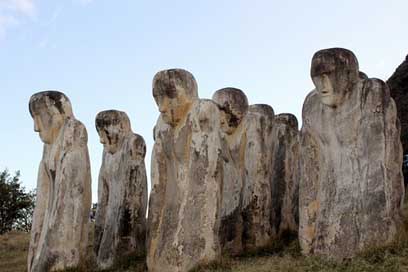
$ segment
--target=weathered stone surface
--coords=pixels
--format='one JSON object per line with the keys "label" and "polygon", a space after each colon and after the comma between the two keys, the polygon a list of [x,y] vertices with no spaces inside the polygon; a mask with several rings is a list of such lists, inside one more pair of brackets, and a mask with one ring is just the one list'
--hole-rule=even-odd
{"label": "weathered stone surface", "polygon": [[352,257],[359,251],[370,246],[382,245],[393,240],[400,222],[400,214],[404,191],[401,172],[402,152],[396,106],[385,83],[377,79],[366,79],[359,77],[357,60],[353,53],[345,49],[334,48],[319,51],[314,56],[312,62],[311,75],[316,88],[307,97],[303,107],[303,123],[301,141],[301,172],[299,213],[300,219],[299,235],[303,254],[325,255],[337,259]]}
{"label": "weathered stone surface", "polygon": [[244,185],[245,161],[246,129],[243,120],[248,110],[248,101],[246,96],[241,90],[234,88],[224,88],[215,92],[212,99],[218,106],[220,110],[220,122],[222,133],[222,148],[223,166],[222,187],[221,224],[219,231],[219,237],[224,254],[236,255],[242,253],[243,247],[242,238],[244,227],[242,211],[242,205]]}
{"label": "weathered stone surface", "polygon": [[69,99],[62,93],[55,91],[35,93],[30,99],[29,108],[35,124],[35,129],[44,143],[43,156],[40,164],[37,185],[37,197],[33,220],[28,258],[28,271],[36,271],[40,272],[52,270],[60,270],[78,266],[86,255],[86,248],[88,244],[88,229],[89,213],[91,205],[91,184],[90,165],[87,144],[87,132],[83,124],[74,117]]}
{"label": "weathered stone surface", "polygon": [[271,187],[272,197],[271,224],[275,234],[279,237],[285,234],[298,232],[299,213],[298,211],[300,167],[299,162],[300,153],[299,134],[297,118],[292,114],[283,113],[276,116],[273,127],[273,132],[271,138],[273,139],[272,170],[272,183]]}
{"label": "weathered stone surface", "polygon": [[273,228],[271,218],[273,206],[272,192],[273,174],[272,160],[273,152],[273,144],[275,140],[273,137],[274,123],[274,111],[269,105],[259,104],[250,106],[247,114],[244,120],[245,133],[243,140],[245,145],[244,156],[244,182],[242,206],[243,226],[244,228],[242,238],[243,247],[245,252],[251,251],[268,246],[276,234]]}
{"label": "weathered stone surface", "polygon": [[96,116],[96,127],[100,136],[100,140],[104,147],[102,164],[99,175],[98,194],[98,205],[95,224],[94,249],[98,266],[103,269],[111,267],[118,258],[128,255],[141,256],[145,254],[145,243],[147,196],[147,180],[144,160],[146,151],[146,147],[143,137],[132,132],[129,118],[125,112],[110,110],[101,112]]}
{"label": "weathered stone surface", "polygon": [[196,81],[189,72],[179,69],[174,69],[158,72],[153,81],[153,95],[161,113],[155,128],[155,143],[152,156],[152,169],[151,173],[152,189],[149,202],[148,235],[148,248],[147,263],[149,270],[154,272],[179,271],[187,271],[200,263],[211,262],[219,257],[221,251],[218,236],[218,231],[220,223],[219,212],[221,203],[222,169],[221,145],[218,107],[211,101],[198,98]]}
{"label": "weathered stone surface", "polygon": [[298,224],[298,181],[299,169],[298,165],[299,149],[299,139],[296,119],[293,115],[285,114],[279,115],[275,120],[274,111],[269,105],[261,104],[252,105],[248,108],[247,98],[241,90],[233,88],[224,88],[214,93],[213,99],[221,110],[221,124],[223,140],[223,197],[221,214],[222,218],[219,235],[224,254],[234,255],[259,249],[267,246],[285,231],[297,232]]}

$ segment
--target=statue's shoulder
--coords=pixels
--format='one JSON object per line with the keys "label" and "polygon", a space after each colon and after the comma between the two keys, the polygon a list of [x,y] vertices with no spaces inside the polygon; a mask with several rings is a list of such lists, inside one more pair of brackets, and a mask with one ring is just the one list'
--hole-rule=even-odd
{"label": "statue's shoulder", "polygon": [[144,140],[143,136],[140,135],[136,133],[132,133],[132,135],[131,136],[133,141],[135,141],[145,144],[145,140]]}
{"label": "statue's shoulder", "polygon": [[314,89],[308,93],[304,101],[302,109],[302,113],[303,115],[307,114],[312,111],[318,106],[320,106],[320,100],[317,91]]}
{"label": "statue's shoulder", "polygon": [[306,97],[304,101],[304,105],[306,104],[317,103],[315,102],[319,100],[318,94],[316,90],[317,89],[313,89],[313,90],[309,92],[306,96]]}
{"label": "statue's shoulder", "polygon": [[390,102],[394,103],[390,95],[390,91],[388,85],[383,80],[376,78],[369,78],[362,80],[362,89],[361,87],[362,92],[361,96],[363,105],[370,104],[375,104],[379,105],[388,106]]}
{"label": "statue's shoulder", "polygon": [[376,78],[369,78],[362,80],[362,87],[364,94],[368,95],[371,93],[382,96],[390,96],[390,93],[388,85],[383,80]]}
{"label": "statue's shoulder", "polygon": [[80,145],[78,146],[87,145],[88,140],[88,137],[87,130],[84,124],[80,121],[72,117],[73,118],[68,118],[65,125],[65,133],[64,138],[65,144],[68,144],[73,146]]}

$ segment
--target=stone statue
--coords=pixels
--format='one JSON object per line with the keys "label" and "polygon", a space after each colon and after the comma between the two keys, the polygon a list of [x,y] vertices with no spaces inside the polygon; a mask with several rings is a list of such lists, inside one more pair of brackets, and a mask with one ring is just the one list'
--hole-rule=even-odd
{"label": "stone statue", "polygon": [[87,144],[87,132],[83,124],[74,117],[70,101],[63,93],[55,91],[47,91],[34,94],[30,99],[29,108],[35,124],[34,130],[39,133],[40,138],[44,143],[43,156],[40,164],[37,185],[37,197],[33,220],[28,258],[28,271],[36,271],[40,272],[52,270],[59,270],[77,267],[85,259],[88,242],[88,224],[91,205],[91,184],[90,165]]}
{"label": "stone statue", "polygon": [[144,139],[139,135],[133,133],[128,116],[125,112],[113,110],[101,111],[96,117],[96,128],[100,137],[100,142],[104,145],[103,158],[99,176],[98,193],[98,205],[95,224],[94,249],[98,266],[102,269],[110,268],[118,258],[131,255],[140,256],[145,254],[146,211],[147,205],[147,181],[144,161],[146,150]]}
{"label": "stone statue", "polygon": [[243,250],[242,237],[244,229],[242,214],[242,202],[244,186],[245,160],[246,129],[242,121],[245,117],[248,110],[248,101],[246,96],[241,90],[234,88],[226,88],[218,90],[214,93],[212,99],[218,106],[220,110],[220,123],[222,132],[223,172],[223,185],[221,215],[221,226],[219,232],[219,236],[222,248],[224,254],[235,255],[241,254]]}
{"label": "stone statue", "polygon": [[272,161],[273,151],[273,144],[276,140],[272,137],[274,126],[274,111],[271,106],[264,104],[256,104],[250,106],[247,114],[243,122],[245,129],[245,136],[243,140],[245,142],[244,161],[244,181],[242,211],[244,224],[243,223],[244,230],[242,238],[244,247],[244,251],[249,252],[266,247],[269,245],[276,234],[272,227],[272,205],[273,201],[272,197],[273,173]]}
{"label": "stone statue", "polygon": [[199,264],[213,261],[220,257],[221,250],[217,232],[220,224],[219,211],[221,204],[222,167],[221,144],[219,122],[219,110],[213,101],[198,99],[197,84],[192,74],[179,68],[158,72],[153,80],[153,95],[161,113],[158,121],[154,130],[155,140],[152,157],[151,175],[152,189],[149,203],[147,264],[150,272],[181,272],[188,271]]}
{"label": "stone statue", "polygon": [[399,137],[400,131],[395,104],[389,93],[387,85],[382,80],[365,78],[359,75],[358,61],[351,51],[339,48],[318,51],[313,57],[311,68],[311,77],[316,88],[306,98],[303,108],[303,123],[301,141],[301,174],[299,206],[300,225],[299,232],[301,246],[304,254],[324,255],[336,259],[342,259],[352,257],[363,249],[391,242],[395,237],[401,218],[401,209],[404,191],[401,169],[402,159],[402,149]]}
{"label": "stone statue", "polygon": [[272,195],[272,205],[271,224],[275,234],[282,238],[282,235],[289,235],[296,236],[298,232],[299,213],[298,208],[300,168],[299,163],[300,149],[298,123],[297,119],[293,114],[283,113],[275,116],[273,131],[271,138],[273,139],[272,170],[272,183],[271,187]]}

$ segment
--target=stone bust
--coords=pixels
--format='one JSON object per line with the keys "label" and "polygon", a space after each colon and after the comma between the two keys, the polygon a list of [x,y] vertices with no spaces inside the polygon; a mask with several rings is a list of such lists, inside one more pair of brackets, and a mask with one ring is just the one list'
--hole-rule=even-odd
{"label": "stone bust", "polygon": [[311,70],[311,76],[321,103],[334,108],[340,106],[350,94],[357,84],[359,80],[359,67],[357,59],[353,52],[349,50],[341,48],[333,48],[321,50],[315,53],[312,59]]}
{"label": "stone bust", "polygon": [[29,106],[30,113],[34,120],[34,131],[39,133],[40,139],[46,144],[53,144],[59,134],[60,130],[64,126],[65,119],[73,117],[71,102],[65,94],[57,91],[45,91],[34,94],[30,99]]}
{"label": "stone bust", "polygon": [[97,114],[95,122],[97,131],[100,137],[100,143],[104,144],[104,149],[108,152],[112,154],[116,153],[123,143],[124,137],[128,135],[131,131],[130,121],[126,113],[120,111],[112,110],[106,110],[108,111],[103,111]]}
{"label": "stone bust", "polygon": [[248,110],[248,101],[246,96],[244,92],[238,89],[234,88],[224,88],[215,92],[212,98],[215,103],[217,104],[221,111],[221,127],[224,133],[230,135],[234,133],[234,132],[241,123]]}
{"label": "stone bust", "polygon": [[180,69],[171,69],[158,72],[153,79],[153,96],[159,108],[163,121],[175,128],[179,124],[181,120],[185,119],[194,101],[198,99],[197,83],[193,75],[188,71]]}

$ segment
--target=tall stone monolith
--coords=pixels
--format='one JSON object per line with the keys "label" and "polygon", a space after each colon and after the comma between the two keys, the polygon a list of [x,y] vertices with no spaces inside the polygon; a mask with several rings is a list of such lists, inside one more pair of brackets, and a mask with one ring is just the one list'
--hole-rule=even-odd
{"label": "tall stone monolith", "polygon": [[222,180],[222,161],[219,116],[219,110],[211,100],[198,99],[197,84],[192,74],[179,68],[158,72],[153,81],[153,95],[161,113],[158,121],[154,130],[155,140],[152,157],[151,174],[152,189],[149,202],[147,263],[149,271],[156,272],[181,272],[188,271],[199,264],[211,262],[220,257],[221,249],[218,234],[220,223],[220,217],[219,212],[221,204]]}
{"label": "tall stone monolith", "polygon": [[219,235],[222,248],[223,254],[234,255],[242,254],[243,249],[242,238],[244,227],[242,212],[244,185],[245,157],[245,143],[246,133],[245,126],[242,121],[245,117],[248,110],[248,101],[246,96],[241,90],[234,88],[224,88],[215,92],[212,99],[218,106],[220,110],[220,121],[222,140],[223,171],[222,182],[221,226],[219,230]]}
{"label": "tall stone monolith", "polygon": [[98,266],[102,269],[110,268],[120,258],[132,256],[143,256],[145,252],[147,193],[147,185],[146,170],[144,160],[146,152],[146,147],[143,137],[132,132],[129,118],[125,112],[115,110],[101,111],[96,117],[96,128],[100,137],[100,141],[104,146],[102,164],[99,175],[98,194],[98,204],[95,223],[94,249]]}
{"label": "tall stone monolith", "polygon": [[273,130],[271,138],[273,139],[272,158],[272,181],[271,185],[272,199],[271,223],[274,231],[280,239],[287,235],[296,236],[298,230],[299,214],[298,209],[300,168],[299,161],[300,157],[299,132],[297,119],[293,114],[285,113],[275,115]]}
{"label": "tall stone monolith", "polygon": [[396,236],[401,219],[401,209],[404,191],[401,169],[402,159],[402,148],[399,136],[400,130],[395,103],[390,96],[388,87],[382,80],[360,77],[357,59],[351,51],[339,48],[320,50],[313,56],[311,68],[311,77],[316,88],[306,98],[303,108],[303,121],[301,145],[301,176],[299,206],[300,226],[299,230],[300,242],[304,254],[324,255],[336,259],[352,258],[359,251],[391,242]]}
{"label": "tall stone monolith", "polygon": [[30,99],[29,108],[35,125],[34,129],[39,135],[44,144],[43,154],[38,173],[36,206],[34,211],[30,245],[28,255],[28,272],[41,272],[53,270],[60,270],[77,267],[86,258],[88,241],[88,224],[91,205],[91,184],[90,165],[87,144],[87,132],[83,124],[74,117],[70,101],[65,94],[55,91],[47,91],[34,94]]}
{"label": "tall stone monolith", "polygon": [[276,236],[276,232],[273,228],[271,215],[274,208],[272,204],[273,167],[272,166],[273,146],[275,139],[273,138],[274,120],[274,112],[271,106],[264,104],[256,104],[250,106],[243,122],[245,129],[244,174],[244,185],[242,197],[243,234],[242,239],[245,252],[255,251],[262,248],[267,247]]}

